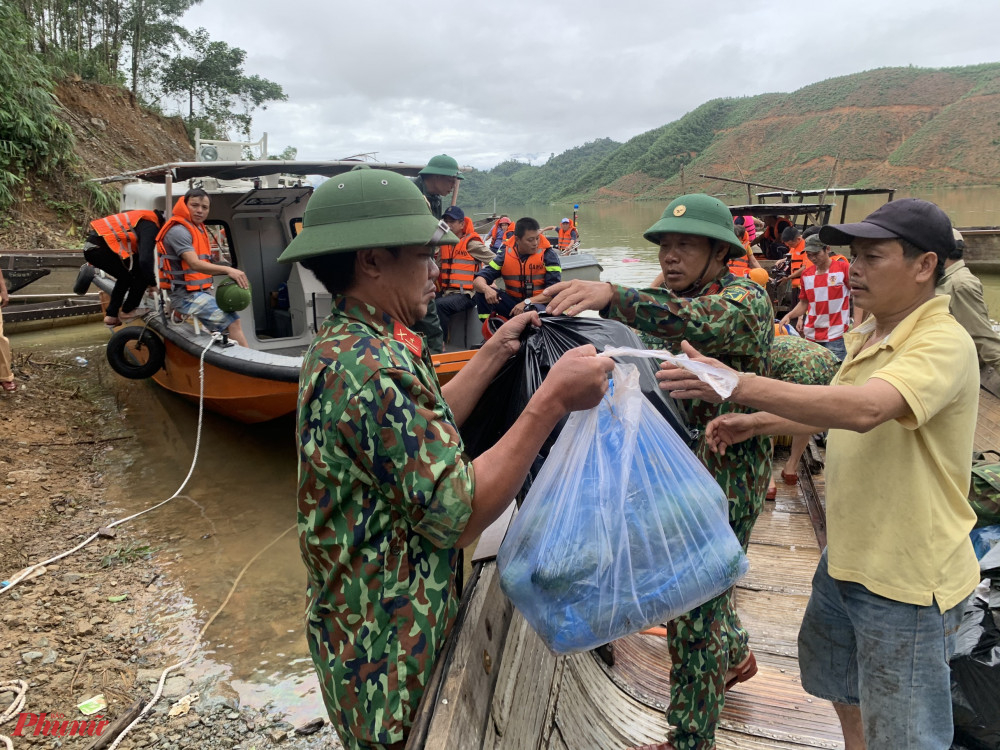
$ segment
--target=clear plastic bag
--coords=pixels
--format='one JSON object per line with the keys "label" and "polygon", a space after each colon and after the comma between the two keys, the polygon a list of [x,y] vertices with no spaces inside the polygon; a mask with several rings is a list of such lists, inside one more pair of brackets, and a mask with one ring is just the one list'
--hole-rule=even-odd
{"label": "clear plastic bag", "polygon": [[615,639],[667,621],[728,590],[748,569],[748,561],[728,521],[728,501],[723,491],[683,441],[642,394],[635,365],[616,365],[608,394],[595,409],[572,413],[546,460],[500,548],[497,559],[503,590],[553,653],[562,654],[591,649]]}

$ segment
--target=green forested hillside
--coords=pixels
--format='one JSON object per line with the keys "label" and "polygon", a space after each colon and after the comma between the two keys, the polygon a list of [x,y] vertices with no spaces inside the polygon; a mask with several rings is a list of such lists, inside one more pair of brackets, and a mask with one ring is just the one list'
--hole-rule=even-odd
{"label": "green forested hillside", "polygon": [[1000,169],[1000,62],[946,69],[884,68],[826,80],[792,92],[711,100],[676,121],[641,134],[620,145],[604,139],[567,152],[539,167],[505,164],[487,172],[474,173],[463,185],[463,203],[490,208],[493,204],[558,201],[660,199],[684,190],[717,190],[720,183],[698,178],[699,172],[796,188],[887,185],[895,188],[997,184]]}

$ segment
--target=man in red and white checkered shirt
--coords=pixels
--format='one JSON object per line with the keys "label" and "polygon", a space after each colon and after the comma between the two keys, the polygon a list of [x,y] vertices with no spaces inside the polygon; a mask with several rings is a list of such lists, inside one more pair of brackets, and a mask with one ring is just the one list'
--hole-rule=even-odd
{"label": "man in red and white checkered shirt", "polygon": [[802,272],[799,302],[781,321],[782,326],[802,317],[797,327],[805,338],[823,346],[833,353],[842,361],[846,355],[843,337],[850,324],[850,300],[849,263],[841,257],[831,259],[828,247],[821,242],[818,233],[808,237],[805,242],[806,257],[813,265]]}

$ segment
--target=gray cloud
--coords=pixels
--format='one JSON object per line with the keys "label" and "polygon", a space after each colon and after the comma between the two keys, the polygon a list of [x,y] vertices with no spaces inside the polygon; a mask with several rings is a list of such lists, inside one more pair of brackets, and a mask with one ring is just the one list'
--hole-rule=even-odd
{"label": "gray cloud", "polygon": [[212,37],[247,50],[246,70],[280,83],[290,98],[255,114],[255,135],[266,130],[273,151],[295,145],[301,158],[332,158],[373,150],[385,161],[421,161],[440,151],[450,153],[464,163],[486,169],[520,152],[548,155],[606,136],[621,141],[671,121],[711,98],[793,90],[830,77],[886,66],[944,67],[989,62],[996,58],[995,30],[1000,27],[1000,4],[992,0],[969,0],[946,7],[937,0],[844,0],[836,4],[738,3],[727,0],[704,3],[653,2],[644,0],[477,3],[429,6],[404,0],[358,2],[304,0],[288,5],[288,18],[277,18],[281,6],[262,0],[207,0],[191,9],[181,22],[189,28],[205,26]]}

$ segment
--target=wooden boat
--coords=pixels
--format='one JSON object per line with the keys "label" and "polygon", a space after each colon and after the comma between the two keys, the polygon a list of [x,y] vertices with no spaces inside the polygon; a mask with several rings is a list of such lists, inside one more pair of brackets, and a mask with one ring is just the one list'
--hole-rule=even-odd
{"label": "wooden boat", "polygon": [[[593,652],[559,657],[550,653],[501,591],[493,558],[514,513],[513,506],[479,541],[456,624],[435,669],[406,749],[493,750],[516,747],[520,750],[620,749],[664,740],[668,728],[664,713],[669,702],[669,655],[663,639],[653,635],[633,635],[612,643],[612,665]],[[749,546],[750,572],[736,586],[736,604],[758,662],[759,674],[728,692],[717,736],[718,750],[797,750],[844,747],[839,723],[830,703],[807,695],[801,688],[797,659],[797,632],[810,593],[812,575],[826,541],[822,452],[811,443],[796,486],[785,486],[780,477],[781,463],[774,463],[778,492],[775,502],[767,502],[753,532]],[[981,450],[1000,447],[1000,399],[982,390],[974,448]]]}
{"label": "wooden boat", "polygon": [[[188,399],[198,400],[200,387],[199,366],[204,351],[206,408],[246,423],[266,421],[294,411],[299,371],[304,353],[331,307],[331,296],[309,271],[297,264],[279,264],[276,260],[298,230],[313,187],[297,174],[331,177],[354,168],[360,161],[291,161],[270,160],[171,163],[104,178],[102,182],[123,181],[121,210],[158,209],[168,215],[176,196],[197,184],[211,195],[211,213],[206,224],[222,263],[233,263],[247,274],[253,294],[250,306],[239,314],[250,347],[220,344],[192,321],[175,321],[165,310],[161,297],[149,302],[149,313],[112,335],[107,353],[114,369],[125,377],[152,378],[157,384]],[[445,382],[475,353],[474,346],[482,340],[480,322],[472,309],[466,321],[453,321],[449,352],[435,358],[439,377]],[[581,254],[566,259],[565,278],[599,278],[600,266],[592,256]],[[423,165],[364,162],[368,166],[414,176]],[[107,293],[115,282],[99,271],[92,282]]]}
{"label": "wooden boat", "polygon": [[44,295],[13,295],[9,306],[5,307],[3,311],[4,330],[8,333],[17,333],[98,321],[102,319],[104,315],[101,301],[96,294],[79,297],[73,297],[63,294]]}

